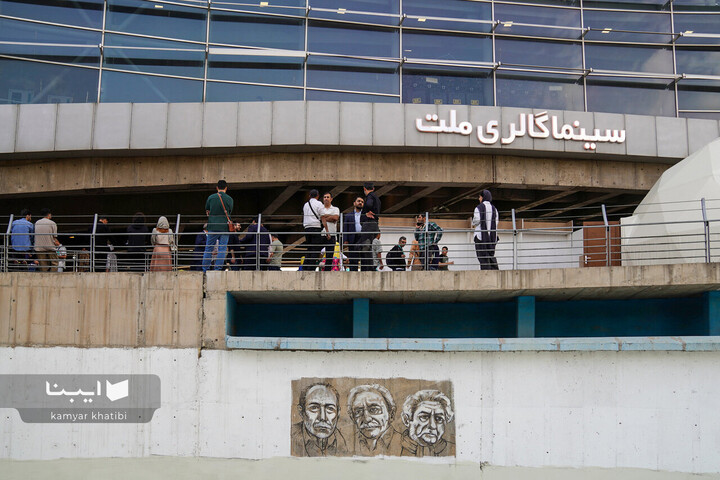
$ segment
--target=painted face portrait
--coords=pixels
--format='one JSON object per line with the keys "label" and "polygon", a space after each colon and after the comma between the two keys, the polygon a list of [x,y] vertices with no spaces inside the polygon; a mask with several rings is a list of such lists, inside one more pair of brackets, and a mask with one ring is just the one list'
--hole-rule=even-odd
{"label": "painted face portrait", "polygon": [[426,446],[432,446],[442,437],[445,431],[446,416],[442,403],[431,401],[423,401],[418,405],[408,426],[410,438],[420,444]]}
{"label": "painted face portrait", "polygon": [[351,415],[358,429],[363,436],[370,439],[376,439],[381,437],[388,428],[390,424],[390,412],[389,412],[383,396],[376,392],[368,391],[357,394],[351,407]]}
{"label": "painted face portrait", "polygon": [[332,435],[335,430],[337,422],[338,410],[337,400],[334,393],[329,389],[322,385],[316,385],[307,392],[304,411],[302,412],[303,422],[307,431],[312,435],[318,438],[324,439]]}

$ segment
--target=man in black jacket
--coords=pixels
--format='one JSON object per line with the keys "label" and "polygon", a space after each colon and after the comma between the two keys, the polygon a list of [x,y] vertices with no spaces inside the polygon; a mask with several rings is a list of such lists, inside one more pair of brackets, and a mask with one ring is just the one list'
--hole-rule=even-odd
{"label": "man in black jacket", "polygon": [[397,245],[391,248],[391,250],[387,253],[386,258],[387,265],[394,271],[406,271],[406,264],[405,255],[403,249],[406,244],[406,237],[402,236],[399,240]]}
{"label": "man in black jacket", "polygon": [[363,189],[366,196],[362,212],[366,216],[366,220],[362,225],[362,250],[368,255],[363,258],[362,271],[370,271],[374,270],[370,253],[372,241],[379,232],[379,216],[381,209],[381,201],[374,191],[374,182],[367,182],[363,185]]}
{"label": "man in black jacket", "polygon": [[363,197],[358,196],[353,203],[353,211],[343,215],[343,244],[347,249],[348,265],[351,271],[358,271],[363,264],[363,258],[365,258],[365,252],[361,249],[362,233],[362,224],[367,221],[367,218],[362,212],[364,205],[364,201]]}

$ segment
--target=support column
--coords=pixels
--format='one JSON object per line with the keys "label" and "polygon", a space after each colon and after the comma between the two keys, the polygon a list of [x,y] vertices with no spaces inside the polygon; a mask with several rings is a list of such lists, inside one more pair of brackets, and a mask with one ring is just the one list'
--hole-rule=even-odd
{"label": "support column", "polygon": [[353,338],[369,338],[369,299],[365,298],[357,298],[353,300]]}
{"label": "support column", "polygon": [[704,293],[705,306],[705,315],[708,327],[708,334],[712,336],[720,336],[720,291],[712,291]]}
{"label": "support column", "polygon": [[516,310],[517,332],[517,338],[531,338],[535,337],[535,296],[520,296],[516,298]]}

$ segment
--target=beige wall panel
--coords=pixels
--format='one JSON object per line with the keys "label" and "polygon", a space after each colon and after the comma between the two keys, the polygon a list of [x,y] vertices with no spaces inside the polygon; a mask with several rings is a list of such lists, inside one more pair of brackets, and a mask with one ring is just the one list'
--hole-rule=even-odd
{"label": "beige wall panel", "polygon": [[173,290],[148,289],[145,304],[145,344],[149,345],[168,346],[173,344],[173,328],[177,314],[177,305],[174,304],[175,295]]}
{"label": "beige wall panel", "polygon": [[13,309],[12,300],[13,298],[12,285],[3,283],[10,278],[8,274],[0,274],[1,279],[0,284],[0,344],[11,344],[11,317]]}
{"label": "beige wall panel", "polygon": [[216,348],[221,349],[225,348],[225,329],[226,301],[224,291],[221,299],[219,294],[212,299],[206,298],[203,304],[204,313],[202,327],[202,348]]}
{"label": "beige wall panel", "polygon": [[197,347],[200,343],[202,320],[203,280],[203,274],[198,272],[191,273],[181,273],[177,277],[179,288],[177,299],[179,310],[177,326],[177,334],[174,334],[175,340],[174,345],[181,347]]}
{"label": "beige wall panel", "polygon": [[[81,290],[70,284],[58,274],[58,285],[54,287],[48,287],[49,291],[47,309],[48,313],[46,333],[46,345],[81,345],[82,307],[78,299]],[[71,280],[75,278],[66,277]]]}
{"label": "beige wall panel", "polygon": [[[136,280],[130,282],[124,281],[124,285],[112,286],[106,290],[109,306],[104,322],[107,335],[107,341],[112,345],[138,345],[138,316],[143,314],[144,310],[140,304],[140,294],[141,285],[137,276],[130,276],[123,280]],[[88,324],[94,325],[94,318],[90,316]]]}

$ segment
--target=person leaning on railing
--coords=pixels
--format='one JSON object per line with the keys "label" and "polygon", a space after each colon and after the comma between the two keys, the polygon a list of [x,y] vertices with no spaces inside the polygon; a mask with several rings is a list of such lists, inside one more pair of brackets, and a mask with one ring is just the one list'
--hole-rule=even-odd
{"label": "person leaning on railing", "polygon": [[31,221],[32,216],[30,210],[24,209],[20,213],[21,218],[13,221],[11,227],[11,268],[22,269],[35,269],[39,262],[33,256],[33,244],[34,226]]}
{"label": "person leaning on railing", "polygon": [[413,270],[429,269],[436,252],[437,246],[443,235],[443,229],[434,222],[428,221],[426,230],[426,217],[421,214],[416,217],[416,228],[414,234],[418,247],[417,251],[421,264],[420,266],[414,265]]}

